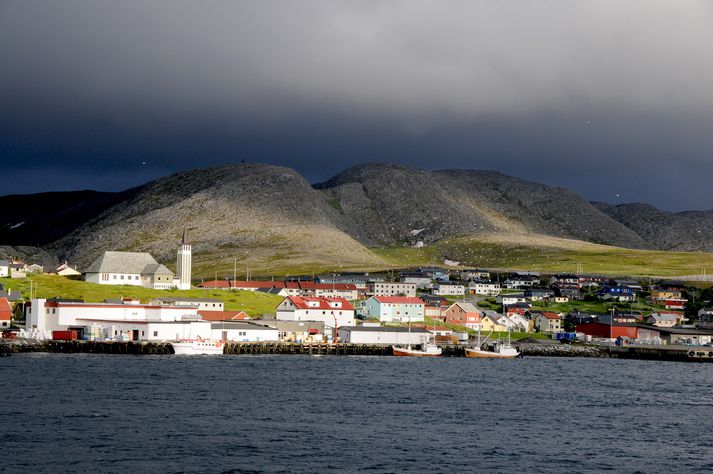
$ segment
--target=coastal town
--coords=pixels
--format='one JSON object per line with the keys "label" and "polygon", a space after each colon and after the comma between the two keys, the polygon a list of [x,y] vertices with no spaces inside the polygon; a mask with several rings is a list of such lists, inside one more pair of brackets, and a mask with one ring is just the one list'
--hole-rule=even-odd
{"label": "coastal town", "polygon": [[[421,268],[379,273],[337,273],[282,279],[215,279],[197,282],[191,279],[192,249],[184,234],[177,251],[175,274],[147,253],[106,251],[82,272],[66,263],[48,271],[40,265],[13,260],[0,260],[0,305],[0,324],[4,339],[141,342],[193,342],[217,341],[217,347],[230,342],[249,343],[279,342],[300,344],[333,343],[424,347],[429,343],[442,346],[496,344],[505,337],[537,343],[588,343],[592,344],[707,347],[713,345],[713,310],[704,290],[675,281],[649,281],[583,274],[541,274],[534,272],[509,272],[462,268]],[[40,298],[11,288],[9,282],[25,281],[40,273],[52,273],[54,278],[68,278],[103,287],[139,287],[158,291],[148,300],[126,297],[90,301],[58,295]],[[162,290],[191,290],[202,290],[213,295],[270,294],[275,300],[274,311],[258,314],[225,307],[225,298],[186,296],[161,296]]]}

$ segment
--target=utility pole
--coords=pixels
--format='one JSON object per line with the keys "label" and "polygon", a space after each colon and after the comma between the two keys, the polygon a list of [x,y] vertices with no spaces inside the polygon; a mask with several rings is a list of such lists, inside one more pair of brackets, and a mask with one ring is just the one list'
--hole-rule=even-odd
{"label": "utility pole", "polygon": [[234,257],[234,266],[233,279],[233,283],[234,285],[237,280],[237,257]]}

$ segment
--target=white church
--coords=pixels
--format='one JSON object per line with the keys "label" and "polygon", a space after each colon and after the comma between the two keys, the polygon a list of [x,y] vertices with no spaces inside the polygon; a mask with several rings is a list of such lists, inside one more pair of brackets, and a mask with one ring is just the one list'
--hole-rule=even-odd
{"label": "white church", "polygon": [[186,232],[184,231],[182,241],[177,252],[176,275],[163,265],[158,263],[149,253],[141,252],[130,252],[106,251],[95,261],[90,266],[85,273],[85,280],[92,283],[108,285],[123,285],[140,286],[152,289],[172,289],[187,290],[191,288],[192,246],[186,241]]}

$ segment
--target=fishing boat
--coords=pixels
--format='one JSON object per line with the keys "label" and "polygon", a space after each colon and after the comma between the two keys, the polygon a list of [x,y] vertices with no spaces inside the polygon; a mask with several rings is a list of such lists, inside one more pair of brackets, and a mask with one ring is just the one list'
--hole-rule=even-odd
{"label": "fishing boat", "polygon": [[[404,347],[400,346],[393,346],[392,349],[394,356],[432,357],[437,357],[442,355],[442,349],[435,344],[435,339],[426,338],[421,345],[421,350],[412,348],[411,343]],[[409,339],[410,341],[411,328],[409,319]]]}
{"label": "fishing boat", "polygon": [[198,339],[194,340],[182,340],[172,343],[175,355],[219,355],[223,354],[224,348],[224,341],[214,341],[202,339]]}
{"label": "fishing boat", "polygon": [[510,337],[510,333],[508,330],[508,337],[507,341],[498,341],[493,345],[492,350],[482,349],[483,346],[492,333],[492,330],[483,343],[480,342],[480,330],[478,333],[478,341],[475,348],[465,348],[465,356],[471,358],[505,358],[509,359],[519,357],[520,353],[516,349],[511,346]]}

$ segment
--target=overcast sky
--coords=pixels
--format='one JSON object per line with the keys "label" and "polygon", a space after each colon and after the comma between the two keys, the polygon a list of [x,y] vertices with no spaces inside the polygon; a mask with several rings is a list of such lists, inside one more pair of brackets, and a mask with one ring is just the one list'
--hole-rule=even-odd
{"label": "overcast sky", "polygon": [[589,199],[617,203],[641,200],[669,210],[713,208],[713,2],[656,0],[405,1],[200,1],[0,0],[0,155],[4,194],[88,188],[117,191],[178,170],[242,161],[290,165],[315,183],[355,164],[368,161],[394,162],[425,168],[492,169],[531,180],[567,187]]}

